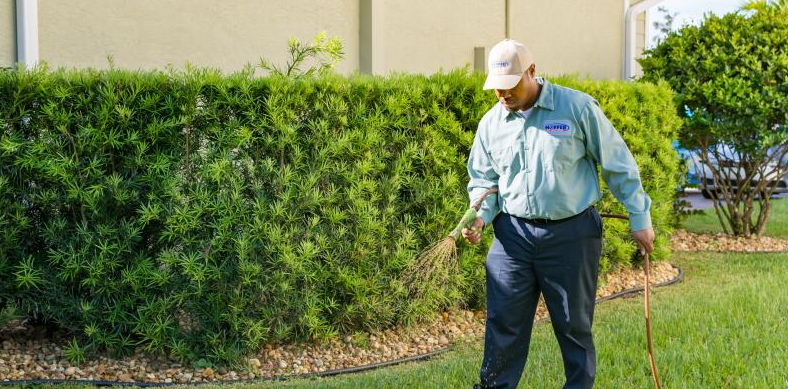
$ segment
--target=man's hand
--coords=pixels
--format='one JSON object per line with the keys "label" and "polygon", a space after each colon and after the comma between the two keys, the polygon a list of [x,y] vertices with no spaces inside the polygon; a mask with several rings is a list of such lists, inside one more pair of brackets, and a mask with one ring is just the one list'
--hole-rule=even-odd
{"label": "man's hand", "polygon": [[484,227],[484,223],[482,218],[477,217],[470,229],[464,228],[462,230],[462,236],[472,244],[477,244],[480,240],[482,228]]}
{"label": "man's hand", "polygon": [[655,234],[652,228],[650,226],[649,228],[633,232],[632,235],[638,246],[642,254],[651,253],[654,249],[654,244]]}

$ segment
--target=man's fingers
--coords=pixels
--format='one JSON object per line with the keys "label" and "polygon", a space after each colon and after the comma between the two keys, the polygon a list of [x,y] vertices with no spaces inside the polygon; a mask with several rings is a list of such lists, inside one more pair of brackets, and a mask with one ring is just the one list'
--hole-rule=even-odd
{"label": "man's fingers", "polygon": [[472,230],[470,230],[466,228],[465,228],[461,231],[463,236],[466,240],[467,240],[472,243],[477,243],[479,240],[479,233]]}
{"label": "man's fingers", "polygon": [[654,249],[653,240],[648,240],[650,241],[645,242],[644,247],[647,253],[651,253]]}
{"label": "man's fingers", "polygon": [[468,228],[463,228],[461,231],[462,236],[471,243],[475,244],[479,242],[481,234],[481,230],[485,224],[481,218],[477,218],[474,222],[470,229]]}
{"label": "man's fingers", "polygon": [[649,243],[645,243],[638,242],[638,247],[642,255],[653,252],[654,248],[653,244]]}
{"label": "man's fingers", "polygon": [[655,238],[653,230],[654,229],[649,228],[633,232],[633,237],[637,244],[641,254],[645,255],[654,251],[654,240]]}

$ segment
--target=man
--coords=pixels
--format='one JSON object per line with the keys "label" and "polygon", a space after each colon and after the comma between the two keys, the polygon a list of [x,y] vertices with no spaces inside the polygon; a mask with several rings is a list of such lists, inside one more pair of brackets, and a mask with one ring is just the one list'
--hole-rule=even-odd
{"label": "man", "polygon": [[475,388],[516,388],[526,361],[535,311],[540,293],[544,296],[555,334],[561,349],[566,378],[564,389],[592,388],[595,376],[595,350],[591,331],[599,261],[601,254],[602,222],[593,205],[601,197],[597,169],[600,164],[603,178],[612,192],[628,211],[633,236],[642,253],[653,251],[654,238],[649,211],[651,200],[643,190],[635,160],[620,136],[591,97],[581,92],[556,85],[535,76],[536,67],[531,52],[519,42],[506,39],[491,49],[488,64],[489,72],[483,89],[493,89],[500,102],[486,113],[479,124],[468,162],[469,181],[468,192],[472,203],[489,188],[497,188],[499,193],[485,198],[473,227],[461,232],[470,243],[478,243],[483,226],[493,223],[494,238],[486,260],[487,312],[484,356],[480,372],[481,384]]}

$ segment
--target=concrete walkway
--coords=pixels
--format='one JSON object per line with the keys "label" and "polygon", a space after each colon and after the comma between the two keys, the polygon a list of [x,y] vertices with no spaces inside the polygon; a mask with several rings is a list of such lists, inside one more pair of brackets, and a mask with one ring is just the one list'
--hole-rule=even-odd
{"label": "concrete walkway", "polygon": [[[713,202],[709,199],[705,199],[701,194],[699,190],[694,188],[688,188],[682,197],[691,204],[691,209],[695,210],[706,209],[713,209]],[[788,198],[788,193],[784,193],[777,195],[773,196],[772,199]]]}

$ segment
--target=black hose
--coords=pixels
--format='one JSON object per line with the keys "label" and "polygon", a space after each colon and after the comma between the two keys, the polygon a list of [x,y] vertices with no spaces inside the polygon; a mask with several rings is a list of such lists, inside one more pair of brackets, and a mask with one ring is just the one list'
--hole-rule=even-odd
{"label": "black hose", "polygon": [[[230,380],[208,381],[190,381],[186,383],[157,383],[135,382],[58,379],[19,380],[9,381],[0,381],[0,386],[20,385],[25,386],[47,384],[84,384],[96,386],[117,386],[152,387],[162,387],[180,385],[219,384],[266,382],[303,378],[320,378],[352,373],[356,373],[404,363],[425,360],[446,352],[452,349],[452,347],[446,347],[431,352],[387,361],[340,369],[327,370],[323,372],[298,374],[265,378]],[[625,290],[596,300],[597,304],[606,301],[634,294],[642,291],[644,287],[638,287]],[[683,270],[679,268],[679,274],[673,279],[653,286],[660,287],[671,285],[683,281]],[[549,320],[549,316],[536,321],[541,322]]]}
{"label": "black hose", "polygon": [[[606,296],[600,298],[596,300],[596,304],[613,299],[635,294],[643,291],[645,287],[642,286],[628,289]],[[683,280],[683,270],[680,268],[678,268],[678,275],[674,278],[670,280],[666,281],[662,283],[654,284],[653,287],[659,287],[668,286],[679,282]]]}

